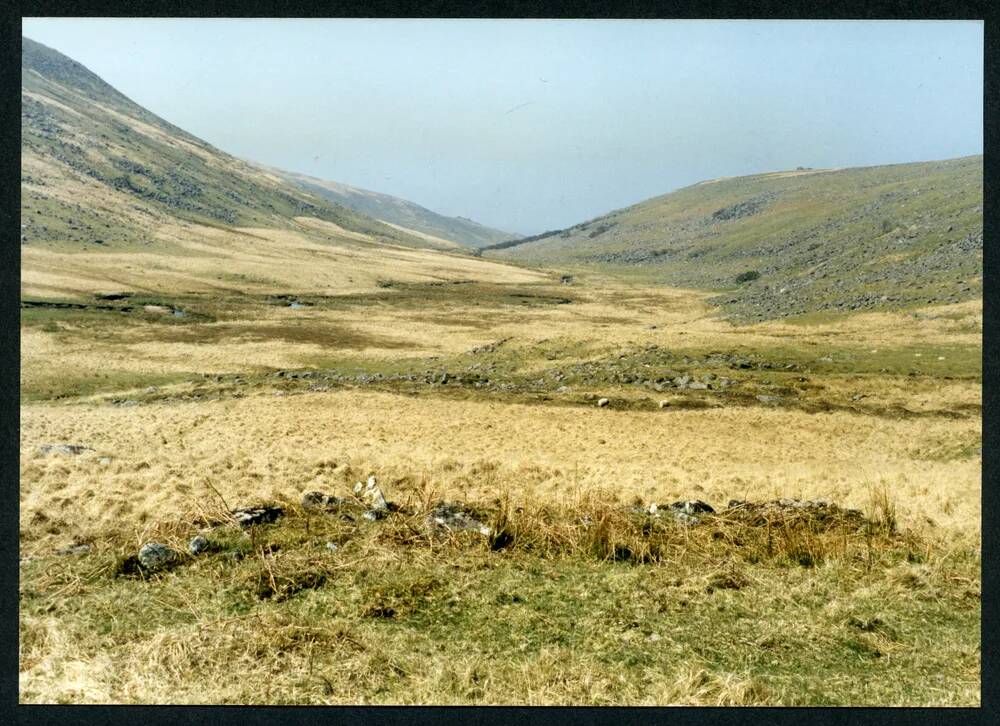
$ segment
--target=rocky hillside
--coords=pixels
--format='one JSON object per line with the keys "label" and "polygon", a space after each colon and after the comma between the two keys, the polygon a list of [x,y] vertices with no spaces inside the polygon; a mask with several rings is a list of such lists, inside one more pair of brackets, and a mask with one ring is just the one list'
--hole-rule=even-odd
{"label": "rocky hillside", "polygon": [[43,45],[22,37],[22,244],[70,249],[118,249],[151,244],[153,230],[159,225],[180,220],[202,224],[241,227],[285,228],[294,225],[295,217],[313,217],[385,242],[416,247],[431,247],[426,238],[385,224],[322,197],[227,154],[167,122],[134,103],[82,65]]}
{"label": "rocky hillside", "polygon": [[944,161],[836,170],[809,169],[706,181],[568,228],[517,243],[505,243],[483,250],[484,256],[540,265],[599,270],[666,284],[720,291],[714,299],[735,320],[752,321],[827,311],[842,312],[954,302],[982,296],[983,166],[981,155]]}
{"label": "rocky hillside", "polygon": [[277,170],[269,170],[313,193],[335,203],[379,220],[429,236],[428,241],[442,240],[444,246],[462,246],[476,249],[519,237],[509,233],[487,227],[465,217],[447,217],[409,201],[392,196],[353,187],[339,183],[299,174]]}

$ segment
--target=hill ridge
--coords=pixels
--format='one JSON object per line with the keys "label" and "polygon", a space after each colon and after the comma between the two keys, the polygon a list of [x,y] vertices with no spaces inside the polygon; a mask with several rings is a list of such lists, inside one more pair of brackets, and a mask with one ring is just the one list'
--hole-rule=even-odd
{"label": "hill ridge", "polygon": [[483,256],[527,264],[592,269],[650,282],[722,292],[715,300],[736,320],[750,321],[815,313],[897,308],[966,300],[982,294],[982,155],[954,159],[852,168],[774,172],[699,182],[593,218],[567,228],[482,249]]}

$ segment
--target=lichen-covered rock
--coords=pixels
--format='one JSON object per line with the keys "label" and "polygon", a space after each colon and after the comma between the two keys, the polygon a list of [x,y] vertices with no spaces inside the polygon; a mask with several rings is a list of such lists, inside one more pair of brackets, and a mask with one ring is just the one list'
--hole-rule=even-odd
{"label": "lichen-covered rock", "polygon": [[490,536],[491,528],[481,521],[476,513],[464,505],[457,503],[440,502],[427,514],[427,520],[430,525],[456,531],[465,530],[476,531],[485,536]]}
{"label": "lichen-covered rock", "polygon": [[188,550],[191,555],[197,555],[208,549],[209,545],[208,539],[204,536],[198,535],[191,539],[188,545]]}
{"label": "lichen-covered rock", "polygon": [[263,506],[261,507],[252,507],[236,509],[231,512],[241,527],[246,527],[274,522],[284,514],[284,510],[279,507],[271,507]]}
{"label": "lichen-covered rock", "polygon": [[702,520],[702,516],[706,514],[714,514],[716,510],[708,504],[700,500],[682,500],[666,505],[651,504],[645,513],[657,519],[664,516],[671,517],[679,523],[686,525],[699,524]]}
{"label": "lichen-covered rock", "polygon": [[368,477],[366,484],[359,482],[354,486],[354,493],[368,506],[369,510],[383,512],[388,511],[389,506],[381,490],[377,484],[376,477],[372,475]]}
{"label": "lichen-covered rock", "polygon": [[316,491],[312,491],[304,494],[301,501],[303,508],[307,510],[321,510],[334,511],[347,504],[348,500],[338,497],[334,495]]}
{"label": "lichen-covered rock", "polygon": [[700,500],[685,500],[675,502],[669,505],[670,509],[688,514],[694,514],[715,513],[715,509],[708,504]]}
{"label": "lichen-covered rock", "polygon": [[169,547],[160,543],[154,542],[148,542],[141,547],[138,553],[138,562],[146,569],[152,571],[162,570],[170,566],[177,560],[178,556],[177,552]]}
{"label": "lichen-covered rock", "polygon": [[62,556],[77,556],[89,554],[92,550],[92,545],[85,543],[81,544],[75,544],[64,547],[56,551],[56,554]]}

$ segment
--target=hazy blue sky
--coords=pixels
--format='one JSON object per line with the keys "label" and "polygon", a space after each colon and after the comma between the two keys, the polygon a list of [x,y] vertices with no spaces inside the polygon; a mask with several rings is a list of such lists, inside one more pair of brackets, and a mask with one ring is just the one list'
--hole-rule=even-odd
{"label": "hazy blue sky", "polygon": [[406,198],[445,214],[466,216],[500,228],[528,234],[566,226],[706,178],[792,168],[884,164],[982,153],[983,26],[980,22],[564,21],[24,19],[24,34],[81,62],[132,99],[176,125],[237,156]]}

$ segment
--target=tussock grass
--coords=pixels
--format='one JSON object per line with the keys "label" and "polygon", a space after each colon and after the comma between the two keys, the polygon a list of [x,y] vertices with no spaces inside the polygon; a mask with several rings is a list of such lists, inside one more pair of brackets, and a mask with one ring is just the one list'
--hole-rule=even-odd
{"label": "tussock grass", "polygon": [[[559,509],[507,495],[480,505],[512,539],[502,549],[491,546],[496,539],[465,532],[442,537],[423,520],[428,507],[420,502],[379,522],[348,522],[335,515],[308,513],[286,501],[287,517],[246,531],[225,523],[207,532],[214,548],[167,571],[133,579],[114,572],[114,560],[134,545],[111,532],[84,558],[45,557],[22,564],[22,701],[217,703],[408,703],[800,705],[811,704],[973,704],[978,702],[978,557],[940,547],[934,535],[891,530],[867,515],[865,522],[794,523],[771,528],[723,516],[689,528],[661,521],[648,527],[617,503],[590,493]],[[146,532],[178,546],[200,526],[180,519]],[[804,547],[815,555],[809,564],[795,557]]]}

